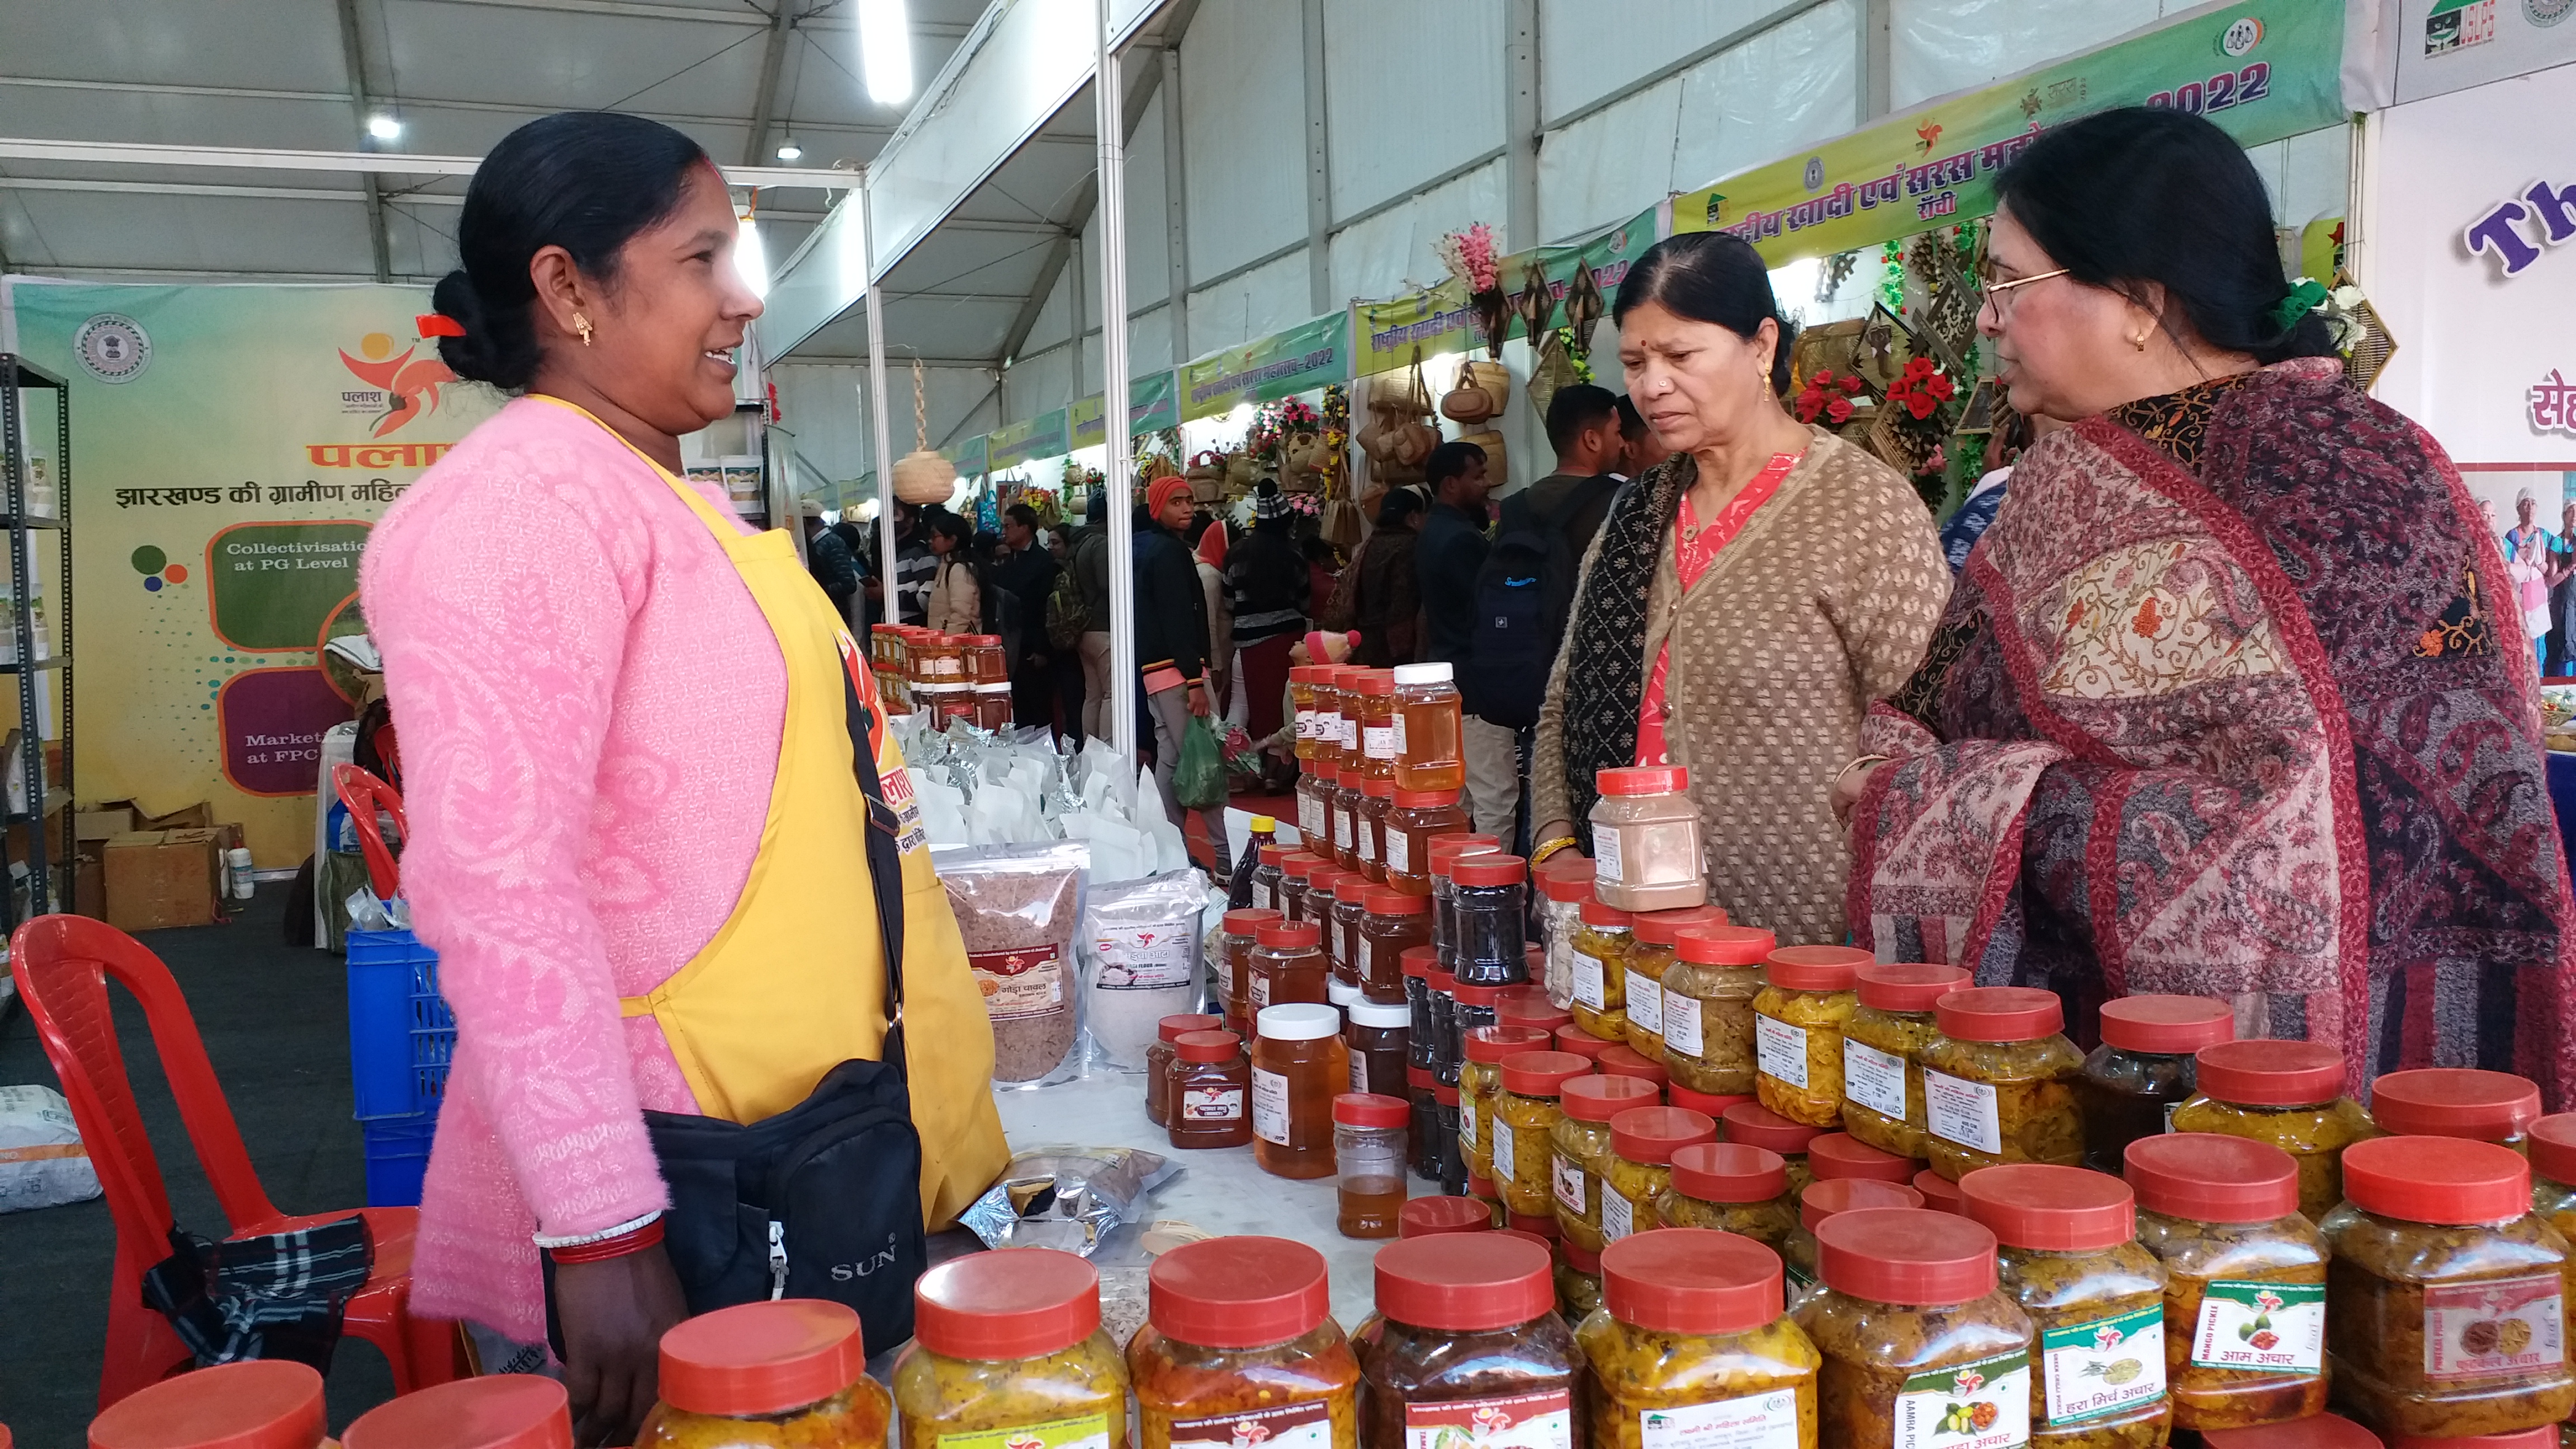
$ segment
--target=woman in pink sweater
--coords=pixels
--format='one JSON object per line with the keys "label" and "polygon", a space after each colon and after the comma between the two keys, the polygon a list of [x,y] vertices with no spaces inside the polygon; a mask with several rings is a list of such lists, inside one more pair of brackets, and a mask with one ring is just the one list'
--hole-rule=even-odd
{"label": "woman in pink sweater", "polygon": [[[441,355],[462,377],[523,394],[457,446],[385,517],[365,556],[361,589],[404,737],[411,822],[403,880],[459,1029],[426,1183],[414,1267],[414,1308],[525,1346],[548,1338],[540,1252],[551,1254],[559,1339],[581,1443],[624,1443],[655,1398],[657,1339],[687,1311],[659,1229],[669,1199],[643,1116],[646,1110],[754,1122],[796,1105],[838,1061],[876,1058],[885,1040],[885,954],[865,850],[869,813],[853,754],[865,747],[888,801],[909,807],[899,760],[876,718],[855,746],[841,685],[874,700],[854,649],[782,534],[752,535],[711,491],[681,482],[679,437],[733,411],[733,351],[760,308],[731,261],[737,223],[723,180],[696,145],[668,127],[628,116],[563,114],[514,131],[477,170],[459,221],[463,266],[436,289]],[[926,1218],[950,1217],[996,1176],[1006,1156],[989,1092],[990,1035],[925,848],[902,852],[905,1029],[940,1046],[911,1071]]]}

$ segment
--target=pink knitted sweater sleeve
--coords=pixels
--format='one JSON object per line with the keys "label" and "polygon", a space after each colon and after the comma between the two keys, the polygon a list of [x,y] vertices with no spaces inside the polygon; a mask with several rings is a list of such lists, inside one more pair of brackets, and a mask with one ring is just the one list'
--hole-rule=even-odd
{"label": "pink knitted sweater sleeve", "polygon": [[585,839],[601,809],[602,760],[635,609],[615,523],[583,489],[580,451],[543,437],[492,449],[400,506],[375,533],[365,559],[364,603],[399,714],[408,814],[417,829],[401,863],[419,934],[440,956],[443,989],[461,1025],[448,1091],[469,1094],[543,1234],[593,1233],[668,1204],[641,1115],[607,940],[582,876]]}

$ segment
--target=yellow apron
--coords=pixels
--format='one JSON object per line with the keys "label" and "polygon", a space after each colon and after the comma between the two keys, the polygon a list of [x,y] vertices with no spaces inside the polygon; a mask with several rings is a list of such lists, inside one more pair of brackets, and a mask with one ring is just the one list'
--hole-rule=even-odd
{"label": "yellow apron", "polygon": [[785,666],[786,702],[772,791],[757,853],[731,915],[696,955],[652,992],[622,1000],[624,1015],[655,1018],[703,1114],[748,1125],[803,1103],[826,1073],[846,1059],[879,1059],[887,1024],[884,949],[867,856],[868,802],[854,771],[850,687],[866,709],[868,741],[886,804],[899,816],[902,869],[904,1020],[912,1117],[922,1142],[922,1207],[929,1227],[942,1228],[1000,1174],[1009,1156],[990,1087],[994,1055],[989,1021],[943,887],[933,869],[909,781],[855,642],[780,528],[746,537],[695,489],[637,450],[716,539],[772,629]]}

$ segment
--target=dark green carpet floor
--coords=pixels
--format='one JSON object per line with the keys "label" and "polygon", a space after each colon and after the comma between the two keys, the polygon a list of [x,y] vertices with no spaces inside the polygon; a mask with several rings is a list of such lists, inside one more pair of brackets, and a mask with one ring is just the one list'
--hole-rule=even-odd
{"label": "dark green carpet floor", "polygon": [[[307,1214],[364,1203],[363,1146],[351,1109],[345,988],[339,956],[283,944],[281,913],[286,887],[271,884],[229,925],[152,933],[141,938],[168,964],[185,995],[269,1197],[285,1212]],[[22,1449],[78,1449],[95,1409],[114,1231],[103,1199],[45,1210],[0,1215],[0,1417]],[[210,1237],[227,1230],[179,1122],[138,1007],[115,989],[121,1043],[180,1223]],[[370,1345],[351,1339],[342,1344],[328,1381],[334,1431],[392,1393],[388,1367]],[[0,1024],[0,1084],[58,1084],[23,1009],[12,1006]]]}

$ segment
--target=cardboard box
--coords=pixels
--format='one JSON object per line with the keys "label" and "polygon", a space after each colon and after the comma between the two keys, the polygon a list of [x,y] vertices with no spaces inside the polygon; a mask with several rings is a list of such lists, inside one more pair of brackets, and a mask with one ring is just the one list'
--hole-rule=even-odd
{"label": "cardboard box", "polygon": [[215,832],[203,829],[136,832],[112,838],[103,845],[106,920],[112,925],[129,932],[214,923],[218,906],[221,869]]}
{"label": "cardboard box", "polygon": [[73,839],[80,843],[102,842],[113,837],[137,832],[139,819],[136,811],[129,805],[117,805],[78,812],[74,817]]}
{"label": "cardboard box", "polygon": [[213,824],[211,804],[199,802],[168,814],[143,819],[136,828],[141,832],[209,829]]}
{"label": "cardboard box", "polygon": [[73,897],[70,908],[74,914],[101,920],[106,919],[104,862],[93,852],[79,856],[72,865]]}

